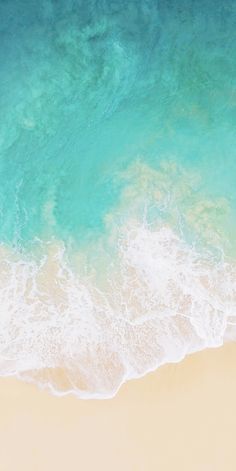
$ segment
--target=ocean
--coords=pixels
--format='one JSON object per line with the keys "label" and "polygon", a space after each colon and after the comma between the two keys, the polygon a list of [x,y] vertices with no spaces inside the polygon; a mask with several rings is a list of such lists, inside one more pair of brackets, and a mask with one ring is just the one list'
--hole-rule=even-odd
{"label": "ocean", "polygon": [[236,4],[235,0],[126,0],[40,0],[1,0],[0,8],[0,376],[12,376],[34,382],[58,395],[72,393],[81,398],[111,398],[125,381],[140,377],[166,363],[180,361],[186,354],[236,339]]}

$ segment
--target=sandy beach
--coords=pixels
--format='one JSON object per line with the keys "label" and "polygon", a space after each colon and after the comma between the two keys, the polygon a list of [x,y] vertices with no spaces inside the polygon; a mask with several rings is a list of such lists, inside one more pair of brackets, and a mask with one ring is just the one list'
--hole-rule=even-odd
{"label": "sandy beach", "polygon": [[219,349],[209,350],[189,356],[182,363],[167,365],[142,379],[125,384],[114,399],[95,401],[83,401],[71,396],[60,398],[54,397],[32,385],[25,384],[12,378],[0,379],[0,471],[62,471],[66,470],[101,471],[172,471],[235,471],[236,467],[235,443],[236,439],[236,344],[229,344]]}

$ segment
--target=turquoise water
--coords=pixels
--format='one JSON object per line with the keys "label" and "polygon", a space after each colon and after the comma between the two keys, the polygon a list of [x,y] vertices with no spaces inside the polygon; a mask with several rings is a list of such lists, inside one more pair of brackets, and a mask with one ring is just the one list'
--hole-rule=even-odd
{"label": "turquoise water", "polygon": [[[216,1],[139,0],[121,1],[97,0],[57,1],[10,0],[0,2],[0,240],[3,249],[2,272],[7,284],[2,283],[3,330],[8,341],[2,340],[3,370],[6,374],[24,374],[31,379],[37,376],[35,370],[65,368],[71,389],[79,394],[111,395],[125,379],[140,375],[164,362],[182,358],[187,352],[222,343],[226,329],[225,316],[235,314],[235,281],[233,277],[235,258],[236,212],[236,1]],[[163,317],[160,298],[170,290],[173,296],[167,303],[168,308],[186,311],[186,319],[196,307],[196,315],[206,318],[206,303],[212,298],[208,325],[213,325],[212,312],[224,319],[221,332],[189,333],[187,342],[178,323],[170,340],[168,334],[159,339]],[[146,324],[139,333],[140,347],[127,367],[124,358],[136,334],[117,324],[117,319],[132,321],[135,309],[135,319],[150,315],[159,322],[156,337],[148,340]],[[100,293],[102,289],[107,302],[88,299],[66,291],[66,301],[55,301],[57,285],[78,284],[78,277],[86,275]],[[39,289],[38,275],[52,245],[62,247],[68,268],[50,270]],[[131,284],[131,292],[142,292],[145,302],[138,300],[134,294],[126,318],[122,307],[127,300],[125,271],[128,261],[138,274]],[[159,292],[149,275],[161,264],[172,285]],[[23,355],[12,348],[12,324],[16,345],[25,342],[26,324],[33,333]],[[104,373],[104,356],[107,352],[116,373],[114,381]],[[176,271],[169,271],[182,257],[191,260],[190,266],[176,270],[180,279],[174,288]],[[227,285],[220,295],[208,293],[203,301],[202,290],[221,285],[223,279]],[[115,331],[123,352],[107,347]],[[143,225],[151,238],[146,240],[147,232],[133,241],[132,231]],[[191,276],[199,289],[196,295],[187,290]],[[124,300],[114,307],[111,288]],[[87,312],[89,302],[99,314],[90,318]],[[86,332],[81,330],[78,312],[86,319]],[[92,333],[96,321],[99,325],[99,342]],[[140,259],[147,260],[150,254],[150,265],[139,268]],[[56,347],[53,355],[42,336]],[[53,389],[60,389],[57,383],[47,379]],[[127,240],[132,240],[130,252],[126,255]],[[198,284],[205,276],[208,281],[204,288]],[[159,247],[152,252],[154,234]],[[104,351],[99,361],[94,359],[100,350]],[[161,271],[155,277],[162,286]],[[141,352],[146,359],[139,368]],[[69,326],[77,333],[72,340]],[[36,363],[28,361],[32,351]],[[5,363],[6,357],[11,359],[9,369]],[[108,327],[115,318],[116,328]],[[53,263],[62,259],[54,254]],[[104,325],[99,322],[104,316],[107,320]],[[150,342],[154,345],[151,352],[147,347]],[[73,371],[73,389],[69,372]],[[192,295],[195,300],[186,307]],[[48,324],[40,323],[40,315]],[[61,312],[67,313],[61,322]],[[69,344],[74,353],[68,353]]]}
{"label": "turquoise water", "polygon": [[[72,237],[77,242],[103,229],[103,217],[116,202],[121,190],[117,175],[138,157],[156,168],[163,159],[169,158],[186,167],[200,172],[202,181],[199,191],[215,196],[227,197],[235,211],[236,203],[235,178],[236,174],[235,91],[236,42],[235,37],[235,2],[180,2],[131,1],[127,2],[13,2],[9,1],[1,4],[1,158],[1,207],[0,238],[9,243],[24,243],[49,233],[65,240]],[[54,226],[52,229],[42,209],[48,201],[53,201]]]}

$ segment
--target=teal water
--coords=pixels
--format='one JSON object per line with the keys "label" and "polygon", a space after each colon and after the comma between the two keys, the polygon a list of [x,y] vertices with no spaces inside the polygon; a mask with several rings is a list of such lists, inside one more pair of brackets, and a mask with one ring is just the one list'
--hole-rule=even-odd
{"label": "teal water", "polygon": [[[9,335],[2,342],[2,359],[10,358],[10,367],[3,366],[2,371],[22,373],[66,364],[66,371],[77,371],[71,364],[83,364],[86,357],[89,379],[81,370],[75,374],[85,386],[77,386],[77,392],[84,388],[88,394],[111,395],[126,378],[140,375],[164,362],[183,357],[186,352],[222,343],[226,329],[225,315],[235,315],[235,281],[233,277],[236,252],[236,6],[235,0],[223,1],[132,0],[128,1],[90,0],[41,0],[8,0],[0,3],[0,239],[4,254],[14,253],[13,258],[1,258],[3,278],[15,284],[11,292],[2,284],[3,331]],[[139,353],[135,353],[133,362],[124,368],[126,351],[136,334],[127,333],[126,327],[114,328],[124,353],[112,348],[116,380],[109,382],[102,359],[95,369],[94,352],[104,348],[102,358],[114,333],[108,322],[122,318],[124,322],[123,301],[116,308],[107,293],[113,285],[126,301],[124,270],[132,257],[132,267],[141,276],[137,287],[132,280],[132,291],[142,292],[146,302],[153,300],[152,308],[134,297],[135,317],[154,316],[160,324],[161,295],[168,292],[179,274],[174,297],[167,303],[168,309],[187,310],[185,315],[206,316],[206,305],[211,297],[211,307],[207,326],[213,326],[210,334],[193,332],[185,343],[175,324],[172,342],[164,335],[161,342],[158,336],[162,327],[159,323],[152,351],[147,350],[147,325],[138,335],[142,339]],[[66,301],[54,301],[55,287],[44,281],[43,296],[39,297],[38,275],[42,267],[43,254],[47,257],[50,245],[59,243],[70,266],[53,274],[53,283],[60,284],[63,275],[77,286],[76,269],[91,278],[99,290],[105,289],[106,302],[88,299],[66,291]],[[153,274],[161,263],[173,283],[159,292],[146,275],[149,268]],[[23,355],[10,349],[12,324],[16,343],[24,342],[25,325],[34,333]],[[143,224],[150,233],[136,238],[127,256],[125,247],[120,248],[128,233]],[[221,279],[226,283],[223,292],[201,298],[203,290],[223,285]],[[99,342],[94,340],[95,351],[87,337],[94,338],[89,323],[99,324]],[[45,351],[40,339],[45,335],[60,356]],[[39,320],[35,310],[50,321],[45,330],[42,323],[37,334],[33,327]],[[169,271],[182,257],[192,261],[188,268]],[[212,311],[224,319],[220,335],[212,319]],[[78,311],[86,317],[86,333],[81,334]],[[101,313],[90,319],[87,311],[89,303]],[[103,328],[99,322],[110,308],[112,312]],[[198,287],[193,294],[187,284],[192,278]],[[147,261],[150,254],[150,264],[145,268],[138,265],[142,257]],[[137,367],[142,350],[146,359],[142,367]],[[70,324],[77,334],[72,340],[68,332]],[[129,307],[128,321],[132,323],[134,307]],[[74,346],[73,362],[68,352],[72,342]],[[34,351],[35,364],[26,363]],[[62,311],[67,313],[63,321],[57,317]],[[154,233],[158,246],[152,252]],[[102,374],[93,381],[94,369]],[[40,258],[35,262],[38,244],[40,248]],[[161,271],[155,275],[161,285]],[[35,284],[28,286],[36,275]],[[80,346],[86,344],[81,355]]]}
{"label": "teal water", "polygon": [[[173,160],[185,168],[199,171],[202,180],[199,192],[215,197],[220,196],[228,199],[235,215],[236,201],[235,178],[236,174],[235,93],[236,48],[235,31],[235,2],[180,2],[158,2],[153,0],[138,2],[51,2],[1,2],[1,148],[1,197],[0,239],[9,243],[24,244],[36,237],[52,234],[61,239],[73,238],[77,242],[102,230],[104,216],[118,200],[122,184],[117,177],[118,172],[125,169],[138,157],[155,168],[166,158]],[[54,227],[45,215],[44,207],[50,200],[53,204]]]}

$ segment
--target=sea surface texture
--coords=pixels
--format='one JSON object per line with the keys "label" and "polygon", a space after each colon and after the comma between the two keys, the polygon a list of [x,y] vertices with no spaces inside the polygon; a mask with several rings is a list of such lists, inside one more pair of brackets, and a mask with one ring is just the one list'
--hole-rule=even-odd
{"label": "sea surface texture", "polygon": [[13,375],[38,384],[57,394],[73,393],[82,398],[112,397],[124,381],[141,376],[165,363],[179,361],[190,352],[221,345],[224,341],[236,339],[236,0],[0,0],[0,376]]}

